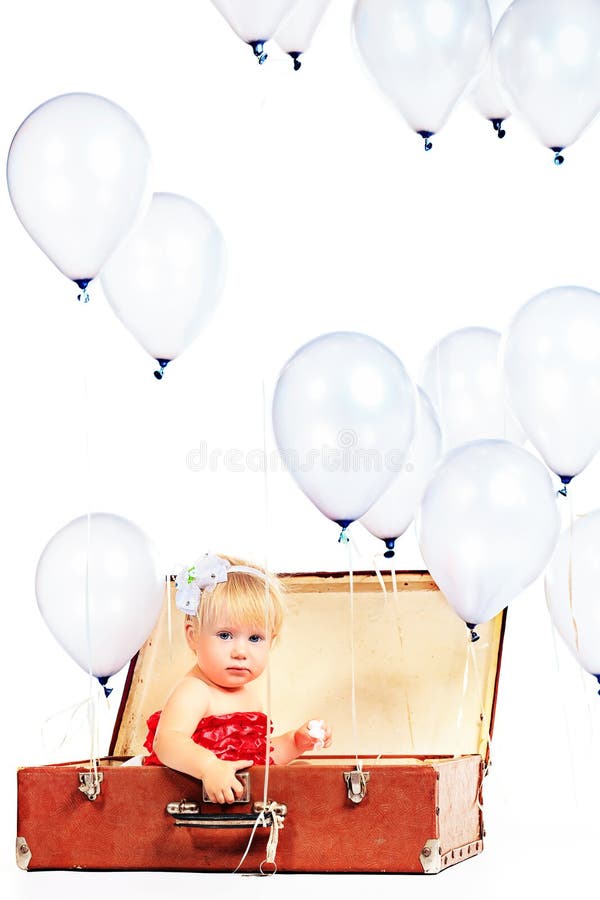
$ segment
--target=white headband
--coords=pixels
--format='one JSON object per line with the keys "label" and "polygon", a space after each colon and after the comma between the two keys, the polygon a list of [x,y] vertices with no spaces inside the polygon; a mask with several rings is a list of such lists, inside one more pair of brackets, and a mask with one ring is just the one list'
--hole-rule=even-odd
{"label": "white headband", "polygon": [[195,562],[191,567],[182,569],[176,577],[176,607],[181,611],[190,615],[197,614],[203,591],[211,592],[218,583],[226,583],[229,572],[239,572],[248,574],[259,578],[268,583],[268,576],[260,570],[247,566],[232,565],[226,560],[215,555],[206,554]]}

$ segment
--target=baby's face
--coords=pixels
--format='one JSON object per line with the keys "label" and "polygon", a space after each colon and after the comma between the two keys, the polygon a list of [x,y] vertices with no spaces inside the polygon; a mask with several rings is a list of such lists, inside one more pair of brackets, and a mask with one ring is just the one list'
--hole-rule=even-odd
{"label": "baby's face", "polygon": [[196,654],[198,667],[210,682],[227,689],[234,689],[255,680],[263,671],[268,661],[269,645],[263,630],[252,625],[221,622],[214,625],[204,625],[188,631],[188,640],[191,648]]}

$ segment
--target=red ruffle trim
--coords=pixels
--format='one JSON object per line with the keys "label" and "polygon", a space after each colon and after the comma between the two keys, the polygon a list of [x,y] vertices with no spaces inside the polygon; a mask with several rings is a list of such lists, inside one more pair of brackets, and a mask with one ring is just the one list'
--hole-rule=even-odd
{"label": "red ruffle trim", "polygon": [[[192,737],[193,741],[211,751],[220,759],[230,761],[248,759],[259,765],[265,765],[266,759],[267,716],[261,712],[243,712],[216,716],[208,716],[201,719]],[[150,755],[143,758],[142,765],[163,765],[154,752],[153,745],[161,713],[160,711],[152,714],[147,721],[148,733],[144,745]],[[271,723],[269,733],[273,732]]]}

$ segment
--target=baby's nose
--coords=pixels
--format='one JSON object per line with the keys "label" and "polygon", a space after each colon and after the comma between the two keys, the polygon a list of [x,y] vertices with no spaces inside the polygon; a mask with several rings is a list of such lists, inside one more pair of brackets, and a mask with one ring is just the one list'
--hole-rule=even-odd
{"label": "baby's nose", "polygon": [[232,655],[238,658],[242,658],[246,656],[246,648],[244,640],[237,640],[232,643]]}

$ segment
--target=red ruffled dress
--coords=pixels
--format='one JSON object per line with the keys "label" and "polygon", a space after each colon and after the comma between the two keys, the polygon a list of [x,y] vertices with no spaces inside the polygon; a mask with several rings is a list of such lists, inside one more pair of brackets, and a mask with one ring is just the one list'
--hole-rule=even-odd
{"label": "red ruffled dress", "polygon": [[[242,759],[253,760],[254,764],[265,765],[266,759],[267,716],[261,712],[238,712],[222,715],[211,715],[201,719],[192,737],[193,741],[211,751],[220,759],[228,761],[236,761]],[[142,765],[163,765],[154,752],[153,745],[161,713],[160,711],[152,714],[147,721],[148,734],[144,744],[150,755],[143,758]],[[272,734],[272,723],[268,731]]]}

